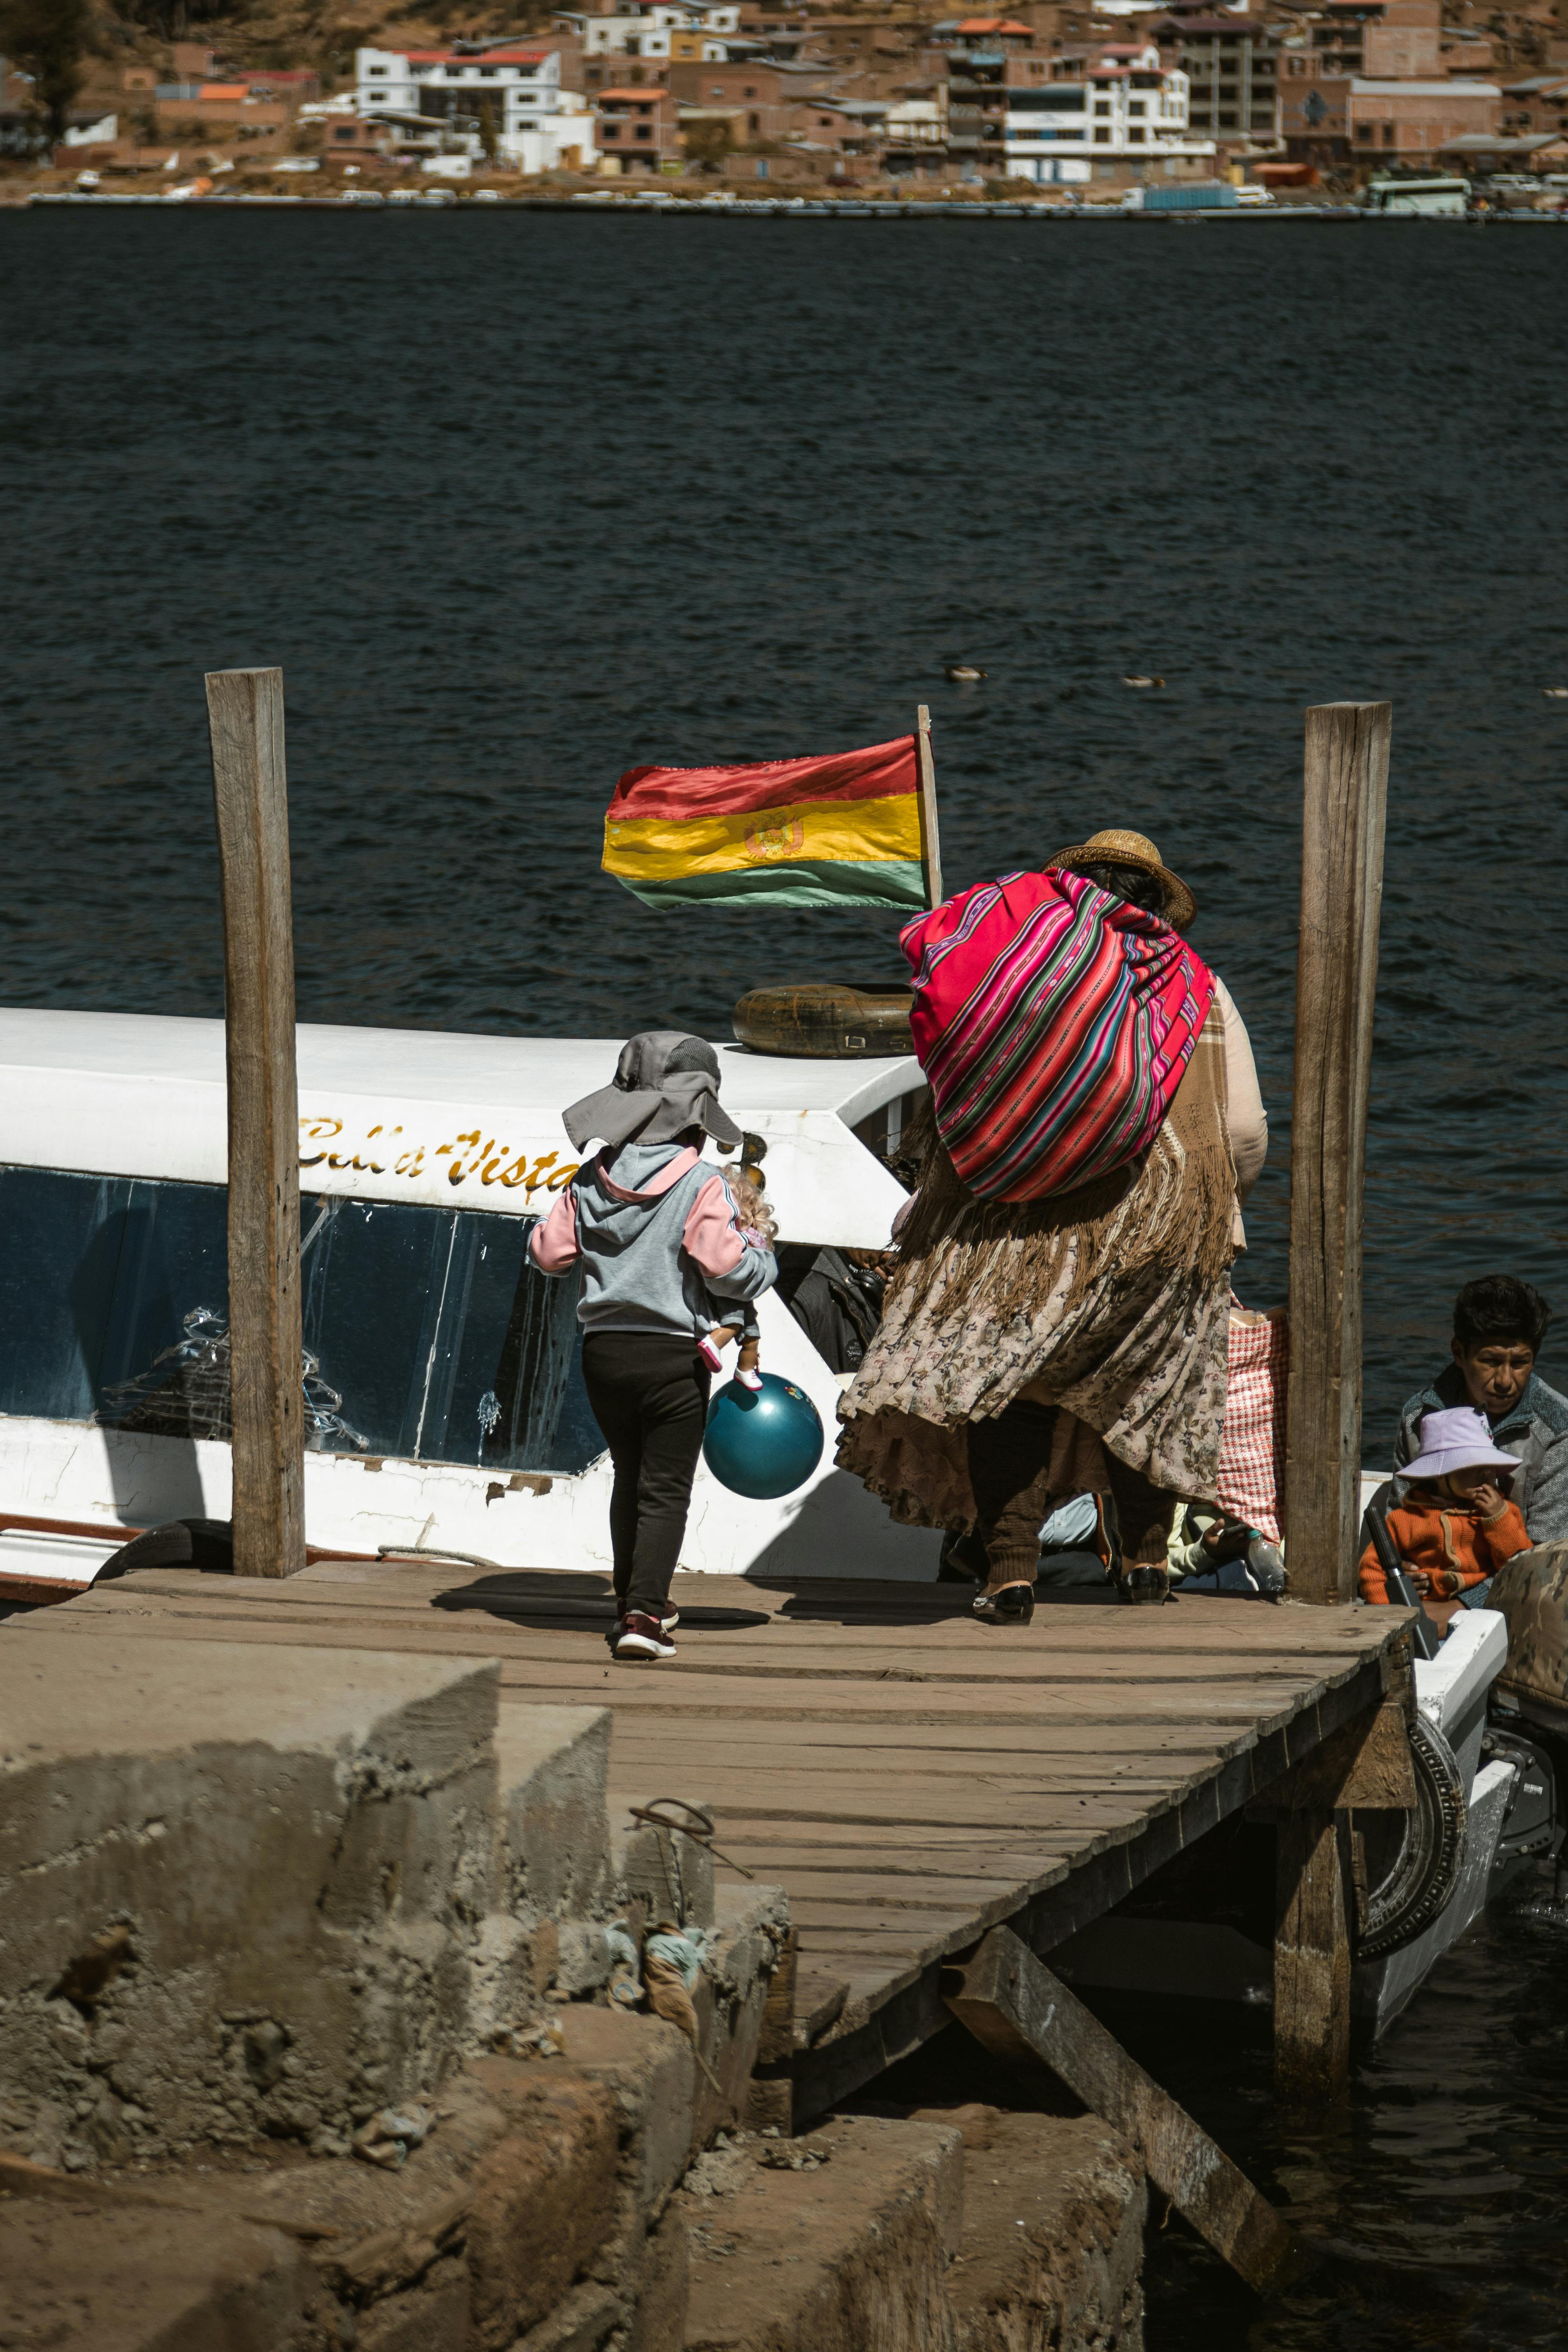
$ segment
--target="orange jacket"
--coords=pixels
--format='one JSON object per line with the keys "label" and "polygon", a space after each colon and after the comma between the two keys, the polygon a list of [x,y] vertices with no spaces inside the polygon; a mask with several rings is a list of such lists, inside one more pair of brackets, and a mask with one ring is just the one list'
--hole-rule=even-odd
{"label": "orange jacket", "polygon": [[[1409,1489],[1405,1502],[1385,1514],[1394,1551],[1407,1568],[1424,1570],[1430,1579],[1430,1598],[1449,1599],[1482,1581],[1518,1553],[1531,1547],[1520,1509],[1510,1501],[1492,1520],[1484,1519],[1477,1507],[1459,1504],[1435,1486],[1420,1481]],[[1389,1597],[1374,1548],[1369,1543],[1359,1563],[1359,1591],[1368,1603],[1387,1603]]]}

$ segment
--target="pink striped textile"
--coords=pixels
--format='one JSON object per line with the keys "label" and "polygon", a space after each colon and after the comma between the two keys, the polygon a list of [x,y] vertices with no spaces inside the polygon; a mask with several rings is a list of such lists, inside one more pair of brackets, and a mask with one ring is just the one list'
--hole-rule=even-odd
{"label": "pink striped textile", "polygon": [[1052,870],[1012,873],[963,892],[904,928],[900,940],[914,974],[913,1040],[931,1088],[938,1129],[963,1183],[982,1199],[1020,1202],[1064,1192],[1127,1164],[1152,1140],[1175,1093],[1214,997],[1215,977],[1178,934],[1148,912],[1113,898],[1077,873]]}

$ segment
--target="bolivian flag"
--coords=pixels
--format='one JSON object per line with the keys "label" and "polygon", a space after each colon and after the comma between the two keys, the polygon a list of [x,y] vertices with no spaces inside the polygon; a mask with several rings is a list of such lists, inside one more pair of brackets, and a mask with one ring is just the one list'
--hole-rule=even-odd
{"label": "bolivian flag", "polygon": [[764,901],[782,906],[864,906],[919,911],[928,904],[922,861],[916,739],[910,737],[838,755],[700,768],[637,767],[622,775],[606,814],[603,866],[648,906]]}

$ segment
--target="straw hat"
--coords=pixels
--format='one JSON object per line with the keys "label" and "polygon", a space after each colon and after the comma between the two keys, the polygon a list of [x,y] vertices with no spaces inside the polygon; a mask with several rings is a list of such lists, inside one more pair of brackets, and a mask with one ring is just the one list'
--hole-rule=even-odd
{"label": "straw hat", "polygon": [[1162,863],[1156,846],[1145,836],[1131,830],[1110,829],[1097,834],[1089,843],[1058,850],[1047,862],[1048,868],[1067,867],[1075,871],[1084,864],[1119,864],[1137,867],[1159,878],[1167,895],[1165,919],[1176,931],[1185,932],[1194,919],[1198,907],[1192,892],[1180,878]]}

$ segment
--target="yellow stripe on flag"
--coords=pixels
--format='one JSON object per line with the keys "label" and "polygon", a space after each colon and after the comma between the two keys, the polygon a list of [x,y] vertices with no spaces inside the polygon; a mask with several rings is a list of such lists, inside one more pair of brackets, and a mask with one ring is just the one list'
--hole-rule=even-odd
{"label": "yellow stripe on flag", "polygon": [[921,855],[919,797],[908,793],[882,799],[811,803],[690,819],[606,820],[603,868],[609,873],[651,880],[729,872],[804,861],[919,861]]}

